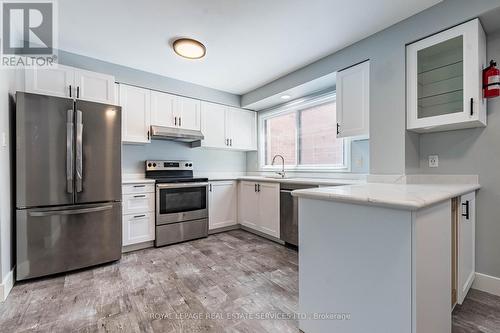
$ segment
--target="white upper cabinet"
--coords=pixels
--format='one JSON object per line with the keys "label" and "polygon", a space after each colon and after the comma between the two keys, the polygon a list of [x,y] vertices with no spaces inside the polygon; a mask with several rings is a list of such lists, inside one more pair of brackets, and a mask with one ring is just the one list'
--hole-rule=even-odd
{"label": "white upper cabinet", "polygon": [[32,93],[62,97],[75,97],[76,89],[74,82],[74,69],[63,65],[58,65],[57,68],[52,68],[48,69],[44,68],[39,68],[27,69],[25,72],[25,90]]}
{"label": "white upper cabinet", "polygon": [[338,72],[336,78],[336,105],[337,127],[337,137],[369,137],[369,123],[370,67],[369,61],[367,61]]}
{"label": "white upper cabinet", "polygon": [[39,68],[27,69],[25,72],[25,91],[34,93],[62,97],[75,98],[104,103],[114,104],[115,100],[114,88],[113,88],[115,80],[113,76],[79,69],[67,66],[59,65],[55,68]]}
{"label": "white upper cabinet", "polygon": [[115,80],[113,76],[108,75],[84,70],[76,69],[75,74],[76,98],[103,103],[114,103],[115,98],[114,93],[114,88]]}
{"label": "white upper cabinet", "polygon": [[204,140],[202,142],[202,146],[214,148],[227,148],[226,139],[226,130],[225,121],[226,111],[228,107],[220,104],[205,102],[201,102],[201,130],[204,136]]}
{"label": "white upper cabinet", "polygon": [[201,130],[200,109],[200,101],[195,99],[184,97],[178,96],[178,109],[177,113],[178,119],[178,126],[181,128],[191,130]]}
{"label": "white upper cabinet", "polygon": [[257,120],[257,116],[256,112],[207,102],[201,102],[201,114],[202,132],[205,138],[202,142],[202,147],[219,148],[247,151],[257,150],[257,129],[256,124]]}
{"label": "white upper cabinet", "polygon": [[407,58],[407,129],[420,133],[427,132],[486,126],[486,101],[482,97],[482,70],[486,65],[486,47],[485,34],[478,18],[406,46]]}
{"label": "white upper cabinet", "polygon": [[257,144],[256,125],[257,117],[256,112],[230,107],[226,114],[226,131],[229,141],[230,148],[241,150],[257,150]]}
{"label": "white upper cabinet", "polygon": [[151,91],[151,124],[153,125],[171,127],[193,130],[200,130],[201,126],[201,120],[200,101],[198,100],[156,91]]}
{"label": "white upper cabinet", "polygon": [[150,143],[149,132],[150,128],[151,100],[151,90],[120,84],[119,91],[119,104],[122,108],[122,141],[128,143]]}
{"label": "white upper cabinet", "polygon": [[462,304],[474,280],[475,274],[475,192],[471,192],[461,197],[461,211],[458,229],[458,288],[457,292],[458,296],[457,300],[459,304]]}
{"label": "white upper cabinet", "polygon": [[153,125],[171,127],[177,127],[177,96],[169,94],[156,91],[151,91],[151,124]]}

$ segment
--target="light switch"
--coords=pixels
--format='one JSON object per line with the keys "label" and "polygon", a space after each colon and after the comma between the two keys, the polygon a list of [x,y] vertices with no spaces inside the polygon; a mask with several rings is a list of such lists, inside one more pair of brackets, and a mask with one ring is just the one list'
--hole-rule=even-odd
{"label": "light switch", "polygon": [[2,132],[2,144],[1,142],[2,147],[7,147],[7,136],[5,132]]}

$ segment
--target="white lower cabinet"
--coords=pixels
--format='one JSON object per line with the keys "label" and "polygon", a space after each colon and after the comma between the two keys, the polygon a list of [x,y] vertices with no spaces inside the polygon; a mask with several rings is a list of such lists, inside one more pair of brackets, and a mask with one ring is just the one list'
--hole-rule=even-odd
{"label": "white lower cabinet", "polygon": [[475,274],[475,192],[472,192],[465,195],[461,196],[460,201],[461,210],[459,215],[457,232],[458,248],[458,272],[457,276],[458,280],[457,287],[457,303],[462,304],[474,280]]}
{"label": "white lower cabinet", "polygon": [[279,183],[267,183],[263,182],[259,183],[242,181],[239,187],[238,205],[239,219],[240,224],[247,227],[274,237],[279,239],[280,235],[280,214]]}
{"label": "white lower cabinet", "polygon": [[237,224],[237,181],[214,181],[209,183],[209,230],[235,225]]}
{"label": "white lower cabinet", "polygon": [[126,246],[155,240],[155,196],[153,184],[138,184],[126,184],[122,186],[123,198],[123,217],[122,221],[123,239],[123,246]]}

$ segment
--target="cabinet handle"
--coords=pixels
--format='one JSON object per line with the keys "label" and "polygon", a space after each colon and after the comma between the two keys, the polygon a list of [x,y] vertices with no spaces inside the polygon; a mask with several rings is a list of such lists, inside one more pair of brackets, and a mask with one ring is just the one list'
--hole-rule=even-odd
{"label": "cabinet handle", "polygon": [[179,126],[183,126],[181,124],[181,117],[179,117]]}
{"label": "cabinet handle", "polygon": [[260,192],[260,184],[257,184],[257,192]]}
{"label": "cabinet handle", "polygon": [[135,215],[134,218],[142,218],[147,216],[144,214],[140,215]]}
{"label": "cabinet handle", "polygon": [[209,184],[209,191],[212,192],[212,184]]}
{"label": "cabinet handle", "polygon": [[137,188],[142,188],[146,186],[144,185],[135,185],[132,187]]}
{"label": "cabinet handle", "polygon": [[337,135],[341,134],[340,133],[340,126],[338,122],[337,124]]}
{"label": "cabinet handle", "polygon": [[134,198],[144,198],[147,196],[145,195],[134,195]]}
{"label": "cabinet handle", "polygon": [[69,97],[72,97],[72,85],[69,85]]}
{"label": "cabinet handle", "polygon": [[462,211],[462,216],[464,216],[468,221],[470,218],[469,212],[470,214],[469,207],[469,202],[468,200],[464,203],[462,203],[462,208],[466,207],[465,208],[465,213],[463,212],[463,208]]}
{"label": "cabinet handle", "polygon": [[77,94],[76,98],[79,98],[79,86],[77,86]]}
{"label": "cabinet handle", "polygon": [[257,184],[254,184],[254,191],[257,192]]}
{"label": "cabinet handle", "polygon": [[148,129],[147,134],[147,139],[149,142],[150,138],[150,132]]}
{"label": "cabinet handle", "polygon": [[471,98],[470,101],[470,115],[473,116],[473,98]]}
{"label": "cabinet handle", "polygon": [[177,117],[174,117],[174,125],[177,126]]}
{"label": "cabinet handle", "polygon": [[229,139],[230,145],[232,148],[232,139]]}
{"label": "cabinet handle", "polygon": [[226,146],[229,146],[229,139],[226,139]]}

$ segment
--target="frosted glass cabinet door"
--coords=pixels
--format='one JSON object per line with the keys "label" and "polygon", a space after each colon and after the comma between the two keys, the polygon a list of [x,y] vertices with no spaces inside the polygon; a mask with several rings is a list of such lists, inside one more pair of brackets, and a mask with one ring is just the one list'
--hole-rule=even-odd
{"label": "frosted glass cabinet door", "polygon": [[482,97],[481,84],[481,73],[486,61],[485,52],[485,36],[479,21],[476,19],[414,43],[407,46],[407,95],[408,129],[420,132],[443,130],[482,126],[486,125],[486,104]]}

